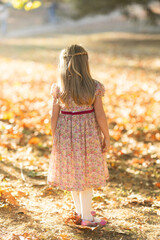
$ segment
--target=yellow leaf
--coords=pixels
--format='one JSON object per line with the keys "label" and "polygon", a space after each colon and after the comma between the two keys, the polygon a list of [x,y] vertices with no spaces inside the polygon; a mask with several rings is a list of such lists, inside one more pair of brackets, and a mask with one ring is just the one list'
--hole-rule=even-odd
{"label": "yellow leaf", "polygon": [[103,197],[99,196],[95,196],[94,198],[93,196],[93,200],[99,202],[100,202],[104,201]]}
{"label": "yellow leaf", "polygon": [[27,11],[37,8],[39,8],[41,6],[41,2],[39,1],[30,2],[32,1],[28,2],[29,3],[25,4],[24,9]]}
{"label": "yellow leaf", "polygon": [[2,119],[5,120],[9,120],[13,118],[14,118],[14,116],[13,112],[4,112],[2,115]]}

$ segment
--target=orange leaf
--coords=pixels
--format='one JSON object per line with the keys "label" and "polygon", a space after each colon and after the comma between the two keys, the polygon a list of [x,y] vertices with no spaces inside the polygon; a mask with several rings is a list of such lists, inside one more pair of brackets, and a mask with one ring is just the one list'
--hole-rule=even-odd
{"label": "orange leaf", "polygon": [[156,185],[154,186],[158,186],[156,187],[160,188],[160,182],[158,182],[154,184]]}
{"label": "orange leaf", "polygon": [[25,192],[19,191],[18,191],[18,196],[21,197],[25,196],[26,198],[27,194]]}
{"label": "orange leaf", "polygon": [[3,190],[1,193],[1,198],[8,201],[10,204],[17,206],[19,206],[19,204],[14,196],[12,196],[11,191],[7,191],[9,192]]}
{"label": "orange leaf", "polygon": [[156,196],[157,201],[160,201],[160,196]]}
{"label": "orange leaf", "polygon": [[142,164],[144,162],[144,158],[139,159],[137,158],[133,158],[132,161],[133,164],[137,164],[135,163]]}
{"label": "orange leaf", "polygon": [[40,141],[41,140],[37,137],[32,137],[29,141],[28,143],[31,144],[38,144]]}
{"label": "orange leaf", "polygon": [[71,238],[67,238],[69,237],[65,234],[60,234],[59,237],[60,235],[60,239],[65,240],[69,240]]}
{"label": "orange leaf", "polygon": [[7,138],[12,138],[17,139],[18,138],[22,138],[24,136],[21,134],[17,134],[11,133],[13,134],[9,133],[11,134],[6,134]]}

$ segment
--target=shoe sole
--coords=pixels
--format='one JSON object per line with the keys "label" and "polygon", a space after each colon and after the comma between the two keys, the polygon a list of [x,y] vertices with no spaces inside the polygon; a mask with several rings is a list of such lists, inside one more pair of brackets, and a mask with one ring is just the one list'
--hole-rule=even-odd
{"label": "shoe sole", "polygon": [[96,223],[92,223],[91,221],[86,220],[82,220],[81,224],[82,226],[95,227],[99,224]]}

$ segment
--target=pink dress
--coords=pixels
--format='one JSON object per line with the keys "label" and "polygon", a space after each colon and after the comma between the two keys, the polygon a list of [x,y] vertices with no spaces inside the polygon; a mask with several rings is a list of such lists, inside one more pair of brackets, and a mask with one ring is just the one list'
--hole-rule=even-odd
{"label": "pink dress", "polygon": [[[60,112],[58,119],[51,153],[49,163],[47,182],[50,185],[55,186],[63,190],[72,191],[82,191],[90,187],[97,188],[101,187],[106,186],[106,182],[109,178],[109,174],[104,152],[102,154],[102,134],[100,128],[96,119],[95,112],[85,114],[77,115],[61,114]],[[91,110],[93,107],[93,105],[86,105],[80,106],[76,105],[70,97],[69,109],[65,107],[65,105],[59,102],[61,110],[68,111],[80,111]],[[105,90],[104,85],[95,79],[96,83],[96,88],[95,95],[104,96]],[[53,101],[58,100],[60,91],[56,83],[53,83],[51,89],[51,94],[55,100]]]}

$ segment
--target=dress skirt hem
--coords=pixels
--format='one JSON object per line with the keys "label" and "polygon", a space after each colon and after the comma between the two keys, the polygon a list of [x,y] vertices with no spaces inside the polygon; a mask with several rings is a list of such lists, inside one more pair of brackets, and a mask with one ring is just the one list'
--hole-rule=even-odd
{"label": "dress skirt hem", "polygon": [[[88,185],[84,185],[86,186],[82,189],[77,189],[73,187],[67,187],[61,186],[58,182],[57,184],[53,182],[47,182],[47,184],[53,187],[57,187],[61,190],[72,191],[83,191],[87,188],[95,188],[96,189],[101,187],[105,187],[107,184],[107,182],[103,184],[96,184],[98,185],[94,184],[90,185],[92,186]],[[108,178],[105,180],[109,180],[109,175]]]}

